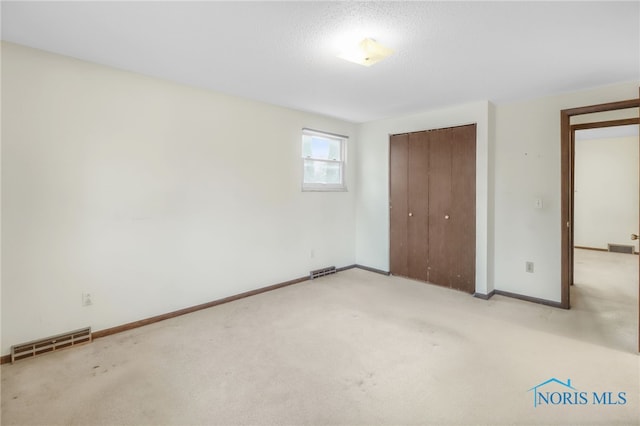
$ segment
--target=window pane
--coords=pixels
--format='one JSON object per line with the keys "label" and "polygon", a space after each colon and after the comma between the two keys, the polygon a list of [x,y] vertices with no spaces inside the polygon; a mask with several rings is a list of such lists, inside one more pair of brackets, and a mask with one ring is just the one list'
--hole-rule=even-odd
{"label": "window pane", "polygon": [[338,163],[325,163],[325,183],[330,184],[342,184],[341,175],[341,165]]}
{"label": "window pane", "polygon": [[341,173],[341,163],[331,163],[323,161],[318,161],[306,159],[304,161],[304,182],[307,183],[332,184],[342,184]]}
{"label": "window pane", "polygon": [[312,152],[311,149],[311,136],[307,135],[303,135],[302,142],[302,157],[304,158],[311,157]]}
{"label": "window pane", "polygon": [[328,159],[335,160],[342,160],[341,155],[341,140],[329,139],[328,141],[329,151],[328,155]]}
{"label": "window pane", "polygon": [[341,160],[341,140],[328,138],[312,135],[303,135],[302,156],[305,158],[325,159],[332,160]]}
{"label": "window pane", "polygon": [[321,159],[329,159],[329,140],[321,138],[316,137],[312,137],[311,146],[312,155],[311,156],[312,158]]}

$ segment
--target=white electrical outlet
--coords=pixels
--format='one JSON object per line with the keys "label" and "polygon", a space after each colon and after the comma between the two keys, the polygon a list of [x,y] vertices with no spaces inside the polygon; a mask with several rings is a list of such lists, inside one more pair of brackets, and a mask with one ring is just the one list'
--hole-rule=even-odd
{"label": "white electrical outlet", "polygon": [[534,271],[534,263],[529,261],[528,260],[525,264],[525,268],[526,272],[531,273],[535,272]]}
{"label": "white electrical outlet", "polygon": [[88,306],[92,305],[92,295],[89,293],[82,293],[82,306]]}

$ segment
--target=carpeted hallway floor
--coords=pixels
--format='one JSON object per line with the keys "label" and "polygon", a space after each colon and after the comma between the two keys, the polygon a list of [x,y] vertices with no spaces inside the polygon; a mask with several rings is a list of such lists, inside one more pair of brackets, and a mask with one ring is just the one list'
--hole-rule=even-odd
{"label": "carpeted hallway floor", "polygon": [[[576,285],[572,290],[573,309],[568,311],[497,296],[486,302],[462,293],[396,277],[388,277],[356,269],[263,294],[94,341],[88,345],[1,367],[2,425],[161,425],[226,425],[230,424],[277,425],[374,425],[435,424],[473,425],[524,424],[640,424],[640,358],[636,352],[638,282],[622,278],[625,271],[637,270],[638,256],[580,251],[576,253]],[[528,389],[554,377],[589,395],[588,404],[534,405],[534,393]],[[626,404],[592,404],[592,393],[625,392]],[[605,272],[595,264],[610,265]]]}

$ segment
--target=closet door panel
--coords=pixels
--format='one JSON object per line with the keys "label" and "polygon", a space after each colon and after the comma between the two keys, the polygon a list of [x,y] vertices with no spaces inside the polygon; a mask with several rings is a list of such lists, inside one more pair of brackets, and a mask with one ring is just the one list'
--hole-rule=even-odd
{"label": "closet door panel", "polygon": [[449,238],[450,216],[450,209],[452,193],[451,180],[451,143],[452,133],[449,128],[429,132],[430,138],[429,181],[429,223],[428,227],[429,259],[429,282],[443,286],[450,287],[451,255],[451,246],[452,242]]}
{"label": "closet door panel", "polygon": [[428,132],[417,132],[409,134],[408,185],[408,264],[409,276],[419,280],[428,281],[428,269],[429,247],[428,243],[429,181],[429,171],[428,167],[430,146]]}
{"label": "closet door panel", "polygon": [[452,192],[450,221],[448,230],[452,248],[450,255],[456,260],[451,265],[451,287],[460,290],[471,293],[475,292],[475,259],[476,225],[475,221],[476,201],[476,125],[453,128],[453,137],[451,142],[452,152]]}
{"label": "closet door panel", "polygon": [[390,241],[390,272],[395,275],[409,276],[408,263],[408,249],[407,245],[408,225],[408,169],[409,147],[409,134],[391,135],[390,140]]}

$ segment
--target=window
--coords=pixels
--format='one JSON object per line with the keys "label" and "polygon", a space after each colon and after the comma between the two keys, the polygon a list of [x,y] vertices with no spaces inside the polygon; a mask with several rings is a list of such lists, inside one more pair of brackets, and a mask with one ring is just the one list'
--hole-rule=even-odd
{"label": "window", "polygon": [[302,191],[346,191],[345,176],[345,161],[346,143],[347,137],[320,132],[307,129],[303,129],[302,138],[303,181],[302,186]]}

